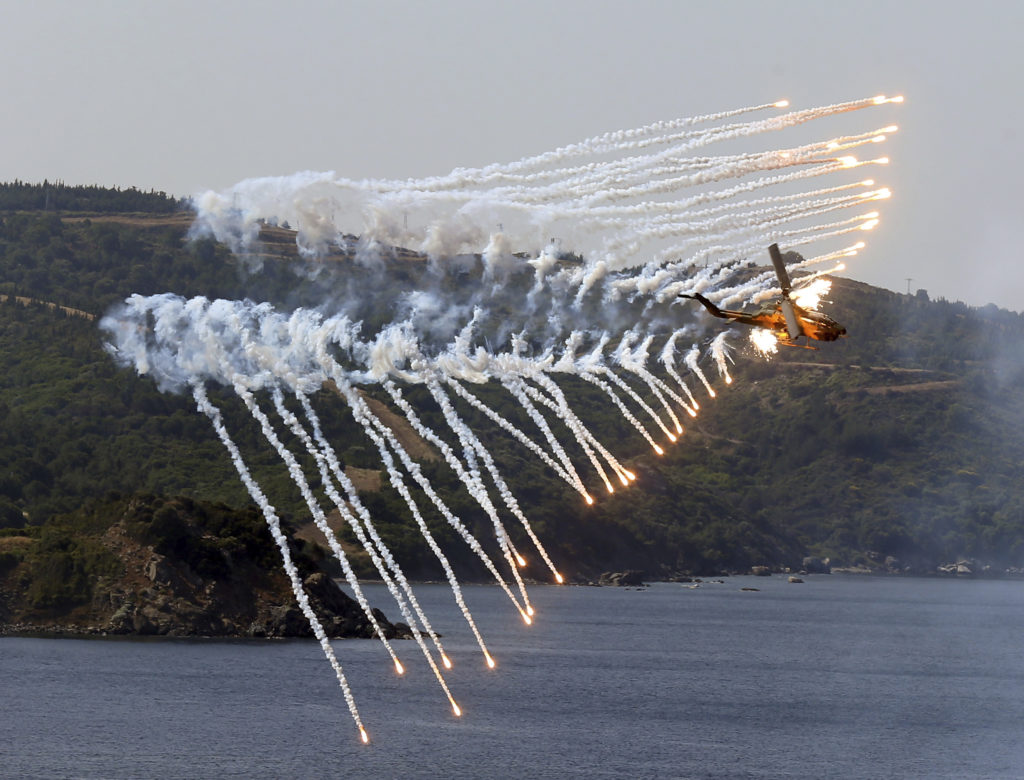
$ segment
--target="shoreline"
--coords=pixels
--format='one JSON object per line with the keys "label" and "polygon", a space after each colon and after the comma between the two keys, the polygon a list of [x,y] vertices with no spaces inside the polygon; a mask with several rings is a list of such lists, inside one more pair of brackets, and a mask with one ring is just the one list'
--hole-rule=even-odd
{"label": "shoreline", "polygon": [[[805,577],[818,579],[824,577],[841,579],[942,580],[962,582],[975,582],[1024,581],[1024,575],[1007,573],[969,575],[896,573],[876,570],[844,568],[835,569],[828,573],[799,573],[776,571],[765,574],[755,574],[751,572],[717,574],[699,577],[681,576],[668,579],[651,579],[638,584],[619,585],[588,581],[568,582],[564,584],[530,582],[529,586],[549,588],[582,587],[610,588],[621,590],[645,590],[652,585],[679,585],[692,587],[705,584],[726,584],[723,579],[742,578],[753,582],[785,578],[792,582],[806,583]],[[79,626],[63,623],[0,623],[0,638],[74,639],[126,641],[153,641],[252,643],[299,641],[309,641],[312,637],[296,636],[264,636],[228,635],[115,633],[98,626]],[[497,582],[460,582],[463,587],[498,588]],[[425,580],[409,583],[415,586],[449,586],[446,581]],[[360,580],[361,584],[384,587],[383,580]],[[367,637],[330,637],[332,641]],[[744,590],[758,590],[746,586]]]}

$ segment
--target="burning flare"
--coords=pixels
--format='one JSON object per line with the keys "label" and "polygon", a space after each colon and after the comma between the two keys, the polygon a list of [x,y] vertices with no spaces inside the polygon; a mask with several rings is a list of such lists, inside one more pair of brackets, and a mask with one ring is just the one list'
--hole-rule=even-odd
{"label": "burning flare", "polygon": [[765,356],[771,355],[777,353],[778,349],[778,341],[774,333],[769,330],[762,328],[755,328],[750,331],[749,338],[758,354]]}

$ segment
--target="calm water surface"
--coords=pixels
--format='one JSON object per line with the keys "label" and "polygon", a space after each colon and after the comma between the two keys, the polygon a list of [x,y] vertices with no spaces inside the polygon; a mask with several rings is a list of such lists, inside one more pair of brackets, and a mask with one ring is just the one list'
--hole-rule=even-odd
{"label": "calm water surface", "polygon": [[[466,715],[456,720],[413,642],[395,643],[410,672],[397,679],[380,643],[357,640],[334,643],[374,744],[362,747],[330,667],[316,642],[135,641],[0,639],[0,777],[184,778],[189,777],[496,778],[919,778],[1024,777],[1024,583],[810,576],[802,586],[779,578],[732,578],[695,589],[662,583],[645,590],[535,587],[531,592],[539,621],[527,629],[497,587],[467,587],[464,594],[500,667],[489,673],[445,586],[419,586],[417,593],[456,663],[448,681]],[[381,587],[371,587],[371,600],[396,617]]]}

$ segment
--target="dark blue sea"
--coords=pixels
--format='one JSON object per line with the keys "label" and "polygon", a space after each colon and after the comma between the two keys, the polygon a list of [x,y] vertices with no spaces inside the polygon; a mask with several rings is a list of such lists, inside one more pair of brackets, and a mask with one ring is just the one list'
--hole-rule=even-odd
{"label": "dark blue sea", "polygon": [[[464,594],[499,666],[489,673],[445,586],[418,586],[417,591],[456,665],[448,680],[465,716],[455,719],[413,641],[396,643],[409,672],[398,679],[380,643],[360,640],[334,642],[373,742],[362,746],[333,673],[315,641],[139,641],[0,638],[0,776],[16,778],[693,778],[1021,778],[1024,769],[1024,582],[822,576],[792,585],[783,578],[726,578],[723,584],[657,584],[645,590],[575,587],[534,587],[531,594],[538,613],[534,627],[523,626],[502,592],[495,587],[467,586]],[[372,600],[394,619],[398,614],[381,587],[370,587]]]}

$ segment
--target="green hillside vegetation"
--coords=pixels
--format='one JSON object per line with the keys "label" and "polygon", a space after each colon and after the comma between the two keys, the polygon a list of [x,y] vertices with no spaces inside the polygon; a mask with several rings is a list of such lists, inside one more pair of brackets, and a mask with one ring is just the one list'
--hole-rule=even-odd
{"label": "green hillside vegetation", "polygon": [[[576,577],[591,577],[606,569],[639,568],[653,576],[747,570],[755,564],[799,568],[804,555],[831,557],[833,564],[931,572],[939,564],[969,557],[999,569],[1024,566],[1024,483],[1017,478],[1024,445],[1024,320],[1016,313],[888,292],[837,279],[829,310],[852,335],[819,351],[789,349],[769,362],[757,357],[737,361],[731,387],[716,380],[717,400],[699,392],[703,410],[678,443],[658,458],[594,386],[560,380],[586,423],[638,473],[637,484],[588,508],[521,446],[466,407],[459,410],[478,429],[557,564]],[[74,540],[73,529],[95,523],[98,510],[136,494],[205,502],[247,511],[249,500],[212,428],[187,397],[159,392],[152,381],[117,367],[105,352],[95,318],[129,295],[165,292],[270,301],[284,308],[323,301],[338,283],[329,273],[307,274],[282,229],[266,230],[257,274],[211,239],[186,240],[187,213],[125,214],[86,208],[27,210],[32,187],[15,183],[21,202],[0,209],[0,471],[0,528],[27,542],[0,546],[0,570],[41,551],[42,532]],[[228,392],[210,388],[232,432],[271,499],[297,527],[307,520],[301,498],[244,408]],[[386,487],[363,494],[383,534],[413,577],[436,577],[440,573],[396,492]],[[325,389],[314,400],[346,466],[379,468],[372,446],[334,395]],[[441,459],[423,460],[424,470],[470,527],[489,537],[491,526]],[[483,569],[438,516],[427,517],[464,576],[484,578]],[[530,423],[499,387],[472,388],[527,429]],[[401,284],[414,285],[423,264],[408,255],[390,261]],[[405,392],[439,432],[442,418],[416,387]],[[101,575],[105,561],[84,549],[77,554],[88,577]],[[737,329],[736,349],[747,350],[745,331]],[[596,496],[599,479],[586,475]]]}

